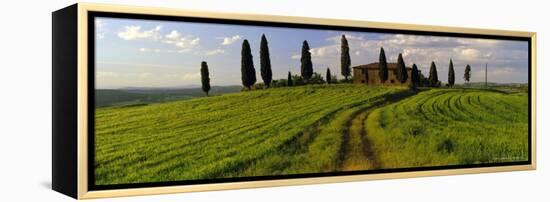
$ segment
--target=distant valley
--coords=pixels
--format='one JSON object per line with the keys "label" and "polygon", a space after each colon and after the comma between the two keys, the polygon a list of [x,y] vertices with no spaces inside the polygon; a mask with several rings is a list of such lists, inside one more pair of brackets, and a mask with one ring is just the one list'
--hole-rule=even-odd
{"label": "distant valley", "polygon": [[[116,89],[97,89],[95,92],[95,106],[98,107],[121,106],[140,105],[160,102],[164,102],[187,99],[201,97],[205,96],[205,94],[200,87],[190,86],[188,87],[169,87],[163,88],[141,87],[132,87]],[[213,86],[210,92],[211,97],[227,93],[239,92],[242,87],[240,86]]]}

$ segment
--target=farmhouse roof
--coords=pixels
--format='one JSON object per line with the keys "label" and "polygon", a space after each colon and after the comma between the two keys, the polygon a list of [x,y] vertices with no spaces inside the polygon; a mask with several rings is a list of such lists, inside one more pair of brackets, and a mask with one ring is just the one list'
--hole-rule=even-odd
{"label": "farmhouse roof", "polygon": [[[377,63],[372,63],[368,64],[360,65],[352,67],[352,68],[357,69],[379,69],[379,63],[375,62]],[[387,63],[388,70],[389,69],[395,69],[397,67],[397,63]],[[406,67],[406,69],[413,69],[410,67]]]}

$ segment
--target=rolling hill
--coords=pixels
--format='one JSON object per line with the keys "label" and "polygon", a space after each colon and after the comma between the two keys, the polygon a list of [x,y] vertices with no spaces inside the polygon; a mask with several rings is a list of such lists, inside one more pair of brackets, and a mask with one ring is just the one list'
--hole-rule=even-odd
{"label": "rolling hill", "polygon": [[95,168],[96,185],[225,178],[232,177],[280,175],[374,169],[519,161],[527,159],[528,93],[507,93],[489,89],[425,89],[418,93],[410,91],[403,87],[389,87],[346,84],[332,85],[311,85],[232,93],[215,96],[140,105],[101,107],[96,109],[95,147],[96,151]]}
{"label": "rolling hill", "polygon": [[[409,90],[402,88],[387,88],[347,85],[328,86],[320,85],[288,88],[281,88],[226,94],[219,96],[153,104],[145,106],[115,107],[97,108],[96,113],[96,160],[95,171],[97,184],[151,182],[215,178],[245,175],[250,172],[261,174],[296,173],[336,170],[340,161],[339,157],[342,152],[340,147],[344,140],[341,134],[352,114],[376,103],[384,102],[394,96],[405,96]],[[292,152],[304,149],[303,156],[294,156]],[[276,159],[290,157],[287,162],[278,162]]]}

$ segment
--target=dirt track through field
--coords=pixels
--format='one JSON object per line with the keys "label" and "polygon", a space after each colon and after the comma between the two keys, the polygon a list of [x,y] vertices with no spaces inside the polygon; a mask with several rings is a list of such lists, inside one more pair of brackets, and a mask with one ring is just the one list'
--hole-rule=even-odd
{"label": "dirt track through field", "polygon": [[370,107],[359,110],[352,115],[346,124],[346,128],[343,132],[342,137],[343,141],[341,147],[339,171],[346,171],[369,170],[382,168],[377,158],[376,154],[365,129],[365,122],[371,112],[377,108],[382,107],[397,102],[410,96],[411,95],[399,96],[389,98],[386,102],[378,103]]}
{"label": "dirt track through field", "polygon": [[341,166],[341,170],[346,171],[376,169],[380,167],[376,158],[375,154],[369,141],[367,135],[366,131],[364,128],[364,122],[372,110],[371,108],[359,111],[356,116],[351,119],[348,123],[348,128],[344,134],[343,155],[343,160]]}

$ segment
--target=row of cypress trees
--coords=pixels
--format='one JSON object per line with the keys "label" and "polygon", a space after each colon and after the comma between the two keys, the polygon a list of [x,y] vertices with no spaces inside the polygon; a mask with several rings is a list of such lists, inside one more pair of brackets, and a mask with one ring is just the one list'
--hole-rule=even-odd
{"label": "row of cypress trees", "polygon": [[[408,80],[408,75],[405,63],[401,53],[399,53],[398,58],[396,70],[394,71],[394,75],[400,83],[404,83]],[[379,78],[382,83],[385,83],[388,79],[388,72],[387,61],[383,47],[380,48],[379,63]],[[411,83],[413,88],[420,86],[420,72],[416,64],[413,65],[411,72]],[[430,79],[434,79],[437,83],[437,70],[435,69],[435,65],[432,61],[433,72],[431,68],[430,71]],[[368,73],[366,76],[368,80]]]}
{"label": "row of cypress trees", "polygon": [[[243,42],[241,52],[241,78],[243,86],[249,89],[256,83],[256,74],[255,69],[253,63],[253,58],[249,42],[245,39]],[[267,39],[266,40],[265,34],[262,34],[260,45],[260,73],[265,86],[269,88],[272,80],[272,72],[271,65],[270,56]]]}
{"label": "row of cypress trees", "polygon": [[[256,73],[253,62],[253,58],[249,42],[245,39],[243,42],[241,52],[241,78],[243,86],[249,89],[257,82]],[[269,88],[272,81],[272,73],[269,49],[267,40],[264,33],[262,35],[260,45],[260,71],[264,85]],[[302,44],[300,73],[302,78],[307,82],[314,74],[309,43],[305,39]],[[346,36],[342,34],[341,39],[341,73],[346,82],[351,75],[351,60],[349,52],[349,45]],[[401,52],[398,56],[397,67],[394,74],[400,83],[405,83],[408,78],[406,67]],[[387,62],[384,49],[381,46],[379,58],[379,78],[383,83],[387,81],[388,77],[388,73]],[[201,64],[201,77],[202,89],[207,95],[210,88],[210,81],[207,63],[204,60]],[[436,64],[432,61],[427,81],[427,85],[431,87],[436,87],[441,84],[438,78]],[[413,64],[411,75],[411,81],[413,89],[425,82],[421,81],[423,77],[418,69],[417,65]],[[453,63],[451,58],[449,65],[448,78],[448,83],[449,87],[453,87],[455,82],[455,76]],[[464,79],[469,82],[471,69],[469,64],[465,68]],[[331,80],[332,76],[329,68],[327,68],[326,77],[326,83],[331,84]],[[287,86],[292,86],[293,82],[291,72],[288,72],[287,82]],[[368,71],[364,74],[367,81],[369,76]]]}
{"label": "row of cypress trees", "polygon": [[[408,80],[408,76],[405,64],[401,52],[398,56],[397,67],[394,73],[395,76],[399,82],[404,83]],[[388,77],[388,71],[386,58],[384,50],[382,46],[380,50],[379,63],[379,78],[383,83],[387,81]],[[433,60],[430,66],[429,76],[427,81],[429,87],[437,87],[441,83],[438,78],[437,68]],[[421,79],[423,77],[418,69],[417,65],[414,63],[411,72],[411,81],[412,87],[416,87],[420,86],[422,82]],[[454,66],[451,58],[449,64],[448,77],[448,81],[447,85],[450,87],[453,87],[455,83],[455,77]],[[464,78],[468,83],[471,76],[471,68],[469,64],[465,67]],[[366,76],[368,80],[368,73]]]}
{"label": "row of cypress trees", "polygon": [[[245,39],[243,42],[241,52],[241,78],[243,86],[249,89],[257,82],[256,73],[253,62],[253,57],[249,42]],[[272,73],[268,43],[264,33],[262,35],[260,45],[260,71],[264,85],[269,88],[272,81]],[[300,73],[302,78],[306,81],[310,80],[314,73],[312,64],[310,48],[307,40],[304,40],[302,44]],[[342,35],[341,42],[341,47],[342,51],[341,58],[341,71],[346,81],[351,74],[351,68],[350,70],[351,60],[349,54],[349,46],[345,35]],[[201,75],[202,89],[208,96],[208,92],[210,89],[210,81],[207,63],[204,60],[201,64]],[[332,76],[329,68],[327,68],[326,77],[326,81],[328,84],[332,83]],[[293,86],[293,81],[291,72],[288,71],[287,86]]]}
{"label": "row of cypress trees", "polygon": [[[243,86],[249,89],[253,86],[256,81],[256,73],[254,67],[249,41],[245,39],[243,42],[241,53],[241,78]],[[273,81],[272,74],[268,43],[264,33],[261,38],[260,47],[260,69],[263,82],[268,89]],[[314,74],[311,56],[310,47],[306,39],[302,42],[301,57],[300,74],[307,84]],[[342,37],[342,52],[346,52],[347,58],[342,53],[342,73],[346,79],[351,75],[349,52],[349,48],[344,35]],[[287,86],[293,86],[293,81],[291,72],[288,72]],[[331,82],[331,77],[327,77],[326,82],[330,84]],[[327,69],[327,76],[331,76],[330,69]]]}
{"label": "row of cypress trees", "polygon": [[[257,82],[256,73],[253,62],[253,57],[250,46],[249,42],[245,39],[243,42],[241,52],[241,78],[243,86],[249,89]],[[267,39],[266,40],[265,34],[262,34],[260,45],[260,71],[262,79],[267,88],[270,86],[272,79],[272,72],[271,65],[270,56]],[[208,68],[207,64],[204,60],[201,64],[201,77],[202,89],[208,96],[208,92],[210,89],[210,81]]]}

